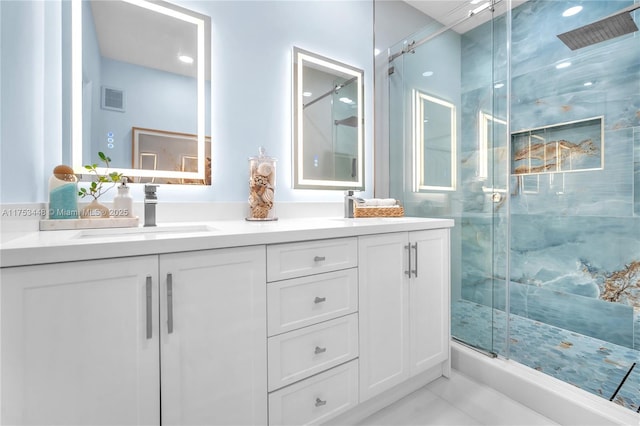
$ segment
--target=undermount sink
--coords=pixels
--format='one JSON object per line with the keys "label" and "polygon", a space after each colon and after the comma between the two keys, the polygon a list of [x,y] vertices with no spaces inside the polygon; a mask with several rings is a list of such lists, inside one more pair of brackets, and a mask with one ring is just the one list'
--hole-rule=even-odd
{"label": "undermount sink", "polygon": [[204,224],[187,224],[183,225],[173,225],[149,227],[121,228],[90,229],[81,231],[74,237],[79,239],[98,238],[110,238],[119,237],[146,236],[153,237],[161,235],[189,234],[198,233],[209,233],[217,231],[217,229]]}

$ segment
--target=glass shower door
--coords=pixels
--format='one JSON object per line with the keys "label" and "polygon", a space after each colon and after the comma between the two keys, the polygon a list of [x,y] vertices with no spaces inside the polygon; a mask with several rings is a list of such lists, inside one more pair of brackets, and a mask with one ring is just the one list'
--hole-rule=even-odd
{"label": "glass shower door", "polygon": [[406,51],[391,61],[389,70],[390,196],[401,200],[408,216],[453,218],[456,222],[452,230],[451,311],[453,337],[471,346],[490,353],[502,351],[506,343],[507,319],[505,315],[508,237],[508,191],[506,75],[506,41],[505,18],[491,21],[492,32],[472,30],[460,35],[454,28],[443,31],[441,24],[433,23],[390,49],[391,53]]}

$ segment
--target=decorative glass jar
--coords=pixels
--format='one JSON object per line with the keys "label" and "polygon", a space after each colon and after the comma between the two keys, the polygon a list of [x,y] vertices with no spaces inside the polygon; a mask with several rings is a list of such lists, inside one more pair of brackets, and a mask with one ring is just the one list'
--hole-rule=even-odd
{"label": "decorative glass jar", "polygon": [[275,189],[276,167],[276,159],[270,157],[265,154],[265,149],[260,146],[258,157],[249,157],[249,182],[248,213],[246,220],[254,221],[277,220],[275,213]]}

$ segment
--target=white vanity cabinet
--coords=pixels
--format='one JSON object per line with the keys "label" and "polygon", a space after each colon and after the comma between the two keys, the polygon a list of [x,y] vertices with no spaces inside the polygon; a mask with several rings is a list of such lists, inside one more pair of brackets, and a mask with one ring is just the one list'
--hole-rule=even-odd
{"label": "white vanity cabinet", "polygon": [[140,424],[157,425],[160,421],[158,334],[158,256],[139,257],[6,268],[1,270],[1,329],[2,417],[0,423],[6,425],[80,425],[97,424],[130,425]]}
{"label": "white vanity cabinet", "polygon": [[[21,425],[267,425],[353,424],[440,376],[449,374],[449,228],[454,221],[442,219],[332,219],[316,221],[283,221],[265,226],[248,222],[213,222],[211,235],[133,233],[99,243],[73,231],[32,235],[2,245],[0,254],[0,424]],[[92,260],[97,246],[106,259]]]}
{"label": "white vanity cabinet", "polygon": [[267,247],[267,283],[268,352],[269,425],[305,425],[325,422],[358,404],[358,358],[357,238],[338,238],[323,240],[271,245]]}
{"label": "white vanity cabinet", "polygon": [[360,400],[364,401],[391,388],[424,371],[442,364],[443,375],[449,373],[449,229],[403,232],[359,237],[359,278]]}
{"label": "white vanity cabinet", "polygon": [[267,423],[266,307],[265,246],[248,247],[160,255],[160,274],[161,286],[160,297],[162,425],[263,425]]}
{"label": "white vanity cabinet", "polygon": [[1,301],[2,349],[2,424],[13,425],[36,424],[82,425],[94,424],[141,425],[159,425],[161,416],[163,425],[265,425],[267,421],[265,246],[256,246],[93,261],[74,262],[2,269]]}

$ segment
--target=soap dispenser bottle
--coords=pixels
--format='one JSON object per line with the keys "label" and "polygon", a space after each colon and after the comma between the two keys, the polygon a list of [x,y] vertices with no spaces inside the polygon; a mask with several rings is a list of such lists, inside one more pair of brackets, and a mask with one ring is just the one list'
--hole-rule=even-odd
{"label": "soap dispenser bottle", "polygon": [[133,202],[132,198],[130,194],[130,189],[127,185],[128,181],[126,177],[122,177],[121,182],[117,189],[119,193],[114,197],[113,204],[113,212],[111,216],[116,217],[133,217]]}

